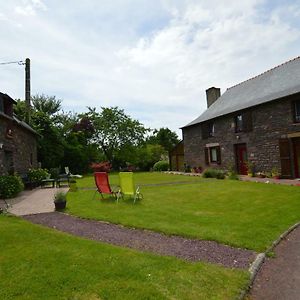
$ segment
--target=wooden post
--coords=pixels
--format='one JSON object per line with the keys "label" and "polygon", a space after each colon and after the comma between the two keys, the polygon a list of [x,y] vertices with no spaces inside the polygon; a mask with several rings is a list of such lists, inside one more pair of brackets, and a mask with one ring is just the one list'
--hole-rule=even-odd
{"label": "wooden post", "polygon": [[25,63],[25,94],[26,112],[26,122],[29,123],[30,123],[31,111],[31,103],[30,78],[30,59],[28,58],[26,58]]}

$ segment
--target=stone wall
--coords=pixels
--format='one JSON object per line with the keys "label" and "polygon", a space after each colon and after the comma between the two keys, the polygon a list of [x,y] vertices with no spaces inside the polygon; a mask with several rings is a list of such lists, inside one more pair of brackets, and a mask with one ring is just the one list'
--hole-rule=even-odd
{"label": "stone wall", "polygon": [[252,123],[253,127],[250,132],[242,132],[236,133],[234,118],[238,113],[227,115],[214,120],[215,128],[215,135],[206,139],[202,139],[201,128],[200,124],[188,127],[183,129],[185,163],[192,167],[201,166],[206,168],[204,150],[207,144],[219,143],[221,150],[221,165],[209,165],[226,169],[230,166],[236,167],[235,154],[235,145],[238,144],[246,143],[247,147],[248,159],[254,162],[257,171],[269,172],[274,167],[281,171],[279,148],[279,139],[287,137],[288,133],[300,132],[300,123],[294,124],[292,102],[300,96],[293,96],[263,104],[249,109],[252,113]]}
{"label": "stone wall", "polygon": [[[13,170],[19,174],[26,174],[29,168],[38,168],[37,157],[37,144],[36,135],[27,129],[13,121],[11,118],[0,115],[0,143],[2,146],[0,149],[0,175],[7,174],[8,172],[6,164],[6,160],[7,154],[11,153],[13,162]],[[8,138],[6,132],[7,126],[11,126],[13,134],[11,138]]]}

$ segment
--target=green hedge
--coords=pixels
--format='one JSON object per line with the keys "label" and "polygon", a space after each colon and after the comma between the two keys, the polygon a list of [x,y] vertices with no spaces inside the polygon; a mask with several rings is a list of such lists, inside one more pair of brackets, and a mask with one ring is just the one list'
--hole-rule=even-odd
{"label": "green hedge", "polygon": [[0,198],[4,199],[8,198],[12,198],[16,196],[20,192],[24,189],[24,186],[20,177],[16,176],[14,176],[8,175],[10,176],[0,176]]}
{"label": "green hedge", "polygon": [[156,171],[167,171],[169,168],[169,162],[167,161],[159,161],[155,163],[153,167],[153,170]]}

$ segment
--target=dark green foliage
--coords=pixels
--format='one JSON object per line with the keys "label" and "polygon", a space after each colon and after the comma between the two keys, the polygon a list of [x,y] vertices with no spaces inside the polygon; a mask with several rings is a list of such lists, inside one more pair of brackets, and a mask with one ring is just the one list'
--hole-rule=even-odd
{"label": "dark green foliage", "polygon": [[229,179],[234,180],[239,180],[239,177],[237,173],[235,172],[230,172],[228,176]]}
{"label": "dark green foliage", "polygon": [[50,96],[42,94],[40,95],[38,94],[33,96],[32,95],[31,99],[33,106],[33,107],[36,111],[41,112],[49,116],[53,115],[57,113],[61,110],[61,103],[62,101],[55,98],[57,97],[53,96]]}
{"label": "dark green foliage", "polygon": [[29,169],[28,173],[28,177],[31,182],[40,182],[44,179],[45,179],[50,175],[47,170],[48,169],[37,168],[39,169]]}
{"label": "dark green foliage", "polygon": [[206,169],[203,173],[203,177],[206,178],[210,178],[225,179],[225,172],[221,170],[217,169],[212,169],[212,168],[210,169]]}
{"label": "dark green foliage", "polygon": [[100,113],[97,112],[95,108],[89,108],[89,112],[85,114],[85,117],[92,121],[94,129],[93,140],[100,148],[103,152],[107,160],[111,162],[114,168],[117,168],[128,161],[128,157],[133,149],[143,143],[144,139],[144,135],[149,131],[138,121],[133,119],[129,116],[125,114],[124,110],[117,107],[106,108],[102,107]]}
{"label": "dark green foliage", "polygon": [[156,171],[167,171],[169,168],[169,162],[167,161],[159,161],[155,163],[153,167],[153,170]]}
{"label": "dark green foliage", "polygon": [[49,171],[50,175],[52,179],[58,179],[60,172],[59,168],[51,168]]}
{"label": "dark green foliage", "polygon": [[149,171],[157,161],[158,161],[167,154],[165,150],[161,145],[153,144],[147,144],[137,148],[132,159],[130,162],[141,170],[145,171]]}
{"label": "dark green foliage", "polygon": [[12,198],[16,196],[20,192],[24,189],[24,186],[20,177],[16,176],[8,175],[10,176],[0,176],[0,198],[6,199],[7,198]]}
{"label": "dark green foliage", "polygon": [[[167,159],[168,151],[174,147],[178,142],[178,138],[176,134],[167,128],[162,128],[158,130],[154,130],[153,135],[146,139],[146,134],[151,130],[144,127],[139,121],[132,118],[121,109],[117,107],[102,108],[99,112],[94,108],[88,108],[89,112],[80,114],[68,113],[61,111],[61,100],[56,99],[55,96],[41,95],[32,96],[32,101],[33,105],[31,113],[31,125],[38,133],[38,161],[42,162],[42,167],[48,169],[69,167],[70,171],[74,174],[81,174],[91,172],[90,165],[93,163],[98,163],[102,161],[108,161],[112,164],[113,168],[117,170],[131,166],[135,169],[144,170],[150,170],[156,161]],[[18,100],[15,106],[15,111],[17,115],[21,120],[25,119],[26,106],[24,101]]]}
{"label": "dark green foliage", "polygon": [[148,138],[148,142],[152,144],[156,144],[160,145],[167,151],[168,151],[172,150],[179,141],[178,137],[176,133],[167,128],[161,128],[158,130],[154,130],[153,135]]}

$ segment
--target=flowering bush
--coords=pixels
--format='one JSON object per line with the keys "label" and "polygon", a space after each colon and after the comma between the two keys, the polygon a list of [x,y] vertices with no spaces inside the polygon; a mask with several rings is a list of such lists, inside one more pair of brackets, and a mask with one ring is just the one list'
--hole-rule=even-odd
{"label": "flowering bush", "polygon": [[50,175],[47,170],[48,169],[37,168],[39,169],[29,169],[28,173],[28,177],[31,182],[40,182],[44,179],[45,179]]}
{"label": "flowering bush", "polygon": [[10,175],[8,176],[0,176],[0,198],[6,199],[7,198],[12,198],[14,197],[25,188],[20,177],[16,176],[12,176]]}

